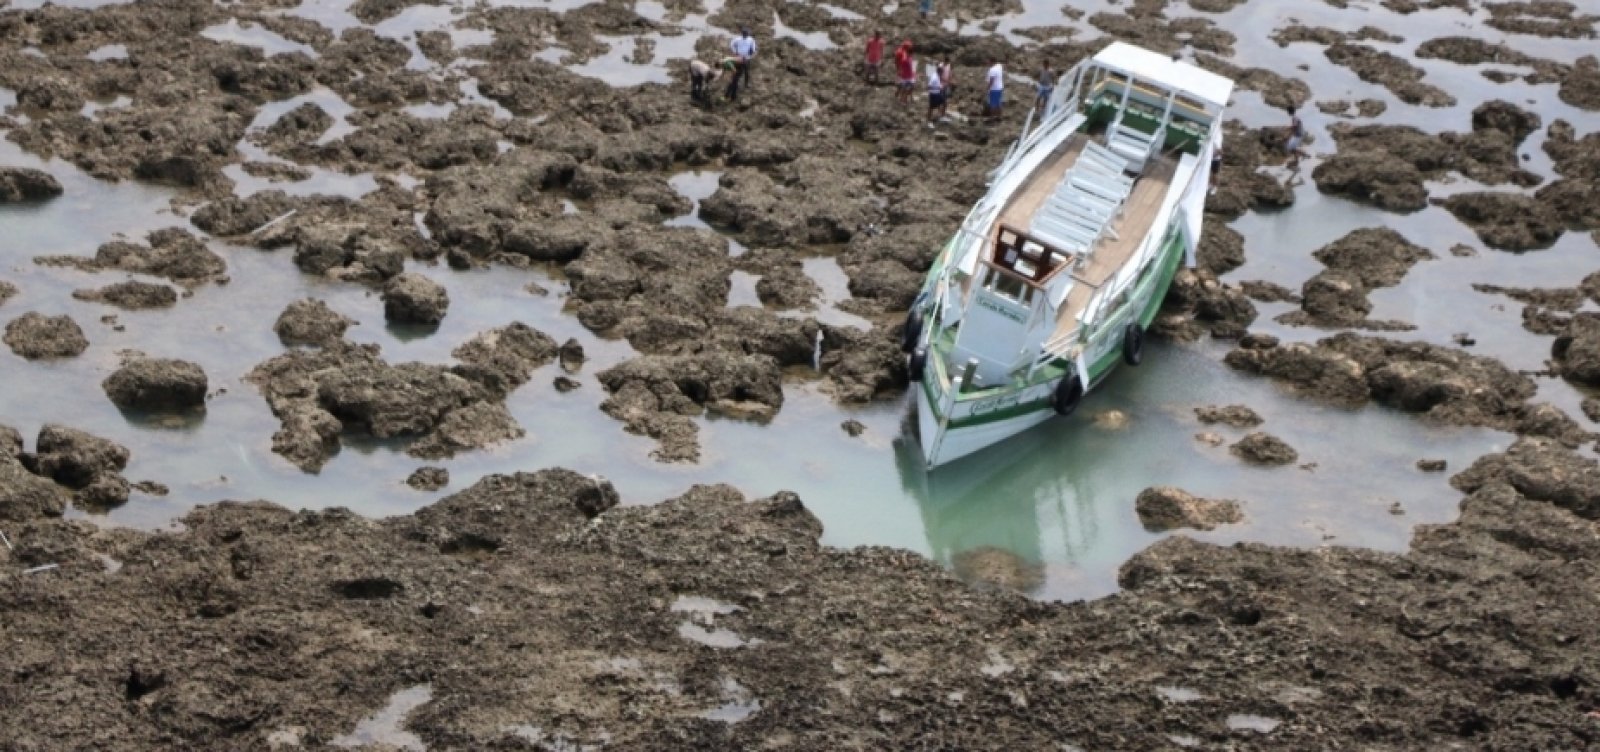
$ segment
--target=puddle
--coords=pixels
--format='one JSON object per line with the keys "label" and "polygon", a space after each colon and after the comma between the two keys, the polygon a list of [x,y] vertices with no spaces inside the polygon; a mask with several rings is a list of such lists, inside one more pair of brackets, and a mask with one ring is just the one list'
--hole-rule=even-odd
{"label": "puddle", "polygon": [[[1567,232],[1549,249],[1518,254],[1487,249],[1472,231],[1442,208],[1432,207],[1402,216],[1322,193],[1311,184],[1296,188],[1296,204],[1291,212],[1246,214],[1231,226],[1245,237],[1246,265],[1224,276],[1231,282],[1264,279],[1298,291],[1304,282],[1324,268],[1310,253],[1357,229],[1385,226],[1431,251],[1435,258],[1414,264],[1399,286],[1375,289],[1367,296],[1373,306],[1369,319],[1406,321],[1418,327],[1413,331],[1377,335],[1404,340],[1418,340],[1456,348],[1455,335],[1465,333],[1477,341],[1465,351],[1498,359],[1513,370],[1542,371],[1552,339],[1529,332],[1522,327],[1522,304],[1500,295],[1481,293],[1472,288],[1476,282],[1512,287],[1563,287],[1573,285],[1582,271],[1593,267],[1594,245],[1587,233]],[[1298,306],[1291,304],[1265,304],[1251,329],[1292,341],[1315,341],[1338,331],[1282,325],[1273,318]],[[1581,415],[1582,393],[1560,379],[1540,378],[1536,400],[1548,401],[1575,416]],[[1459,243],[1476,250],[1476,255],[1458,258],[1448,250]]]}
{"label": "puddle", "polygon": [[773,23],[773,37],[793,39],[807,49],[815,51],[825,51],[834,49],[838,46],[833,43],[826,32],[805,32],[793,29],[784,24],[779,14],[774,10]]}
{"label": "puddle", "polygon": [[843,310],[838,306],[852,297],[849,291],[849,277],[833,257],[812,257],[802,260],[803,272],[817,284],[821,291],[818,308],[814,311],[800,313],[796,315],[812,315],[823,324],[839,327],[851,327],[866,330],[871,329],[871,321]]}
{"label": "puddle", "polygon": [[731,630],[719,628],[713,628],[709,629],[698,624],[683,622],[678,629],[678,633],[681,638],[706,646],[721,649],[732,649],[760,644],[759,640],[747,640]]}
{"label": "puddle", "polygon": [[850,21],[862,21],[867,20],[865,16],[861,14],[838,6],[827,4],[818,4],[818,7],[828,13],[830,17]]}
{"label": "puddle", "polygon": [[85,103],[79,114],[83,117],[93,120],[98,119],[97,114],[104,110],[126,108],[132,104],[132,98],[126,95],[118,95],[108,101],[101,101],[91,100]]}
{"label": "puddle", "polygon": [[247,22],[242,23],[236,19],[230,18],[227,22],[202,29],[200,35],[213,41],[260,48],[268,56],[298,52],[313,58],[319,57],[317,53],[311,46],[292,41],[263,27]]}
{"label": "puddle", "polygon": [[743,609],[735,605],[721,602],[707,597],[680,595],[675,600],[670,607],[669,611],[699,614],[724,615],[734,613]]}
{"label": "puddle", "polygon": [[759,297],[757,286],[760,277],[736,269],[730,276],[730,287],[728,296],[727,307],[764,307]]}
{"label": "puddle", "polygon": [[1264,716],[1248,714],[1234,714],[1227,717],[1226,722],[1229,729],[1239,731],[1252,731],[1263,735],[1269,734],[1281,724],[1280,720]]}
{"label": "puddle", "polygon": [[761,709],[762,703],[750,690],[731,678],[724,678],[721,686],[724,702],[717,707],[702,712],[699,716],[704,719],[730,724],[742,722]]}
{"label": "puddle", "polygon": [[1177,703],[1184,703],[1197,701],[1203,698],[1202,694],[1196,690],[1182,687],[1170,686],[1159,686],[1155,688],[1158,695],[1169,701]]}
{"label": "puddle", "polygon": [[403,728],[407,716],[413,711],[431,700],[433,692],[430,684],[421,684],[395,693],[385,707],[359,722],[352,733],[332,739],[331,744],[336,747],[357,748],[380,746],[384,749],[412,752],[426,752],[427,747],[419,737]]}
{"label": "puddle", "polygon": [[405,68],[412,70],[427,70],[436,67],[421,51],[416,40],[418,34],[430,31],[442,31],[449,35],[453,49],[459,52],[465,48],[493,44],[494,33],[486,29],[458,28],[454,23],[460,18],[452,4],[436,5],[419,4],[406,7],[398,14],[371,27],[376,35],[400,41],[412,53]]}
{"label": "puddle", "polygon": [[237,147],[244,161],[291,165],[309,173],[310,177],[304,180],[281,182],[251,175],[238,163],[225,166],[221,171],[235,183],[234,194],[248,196],[264,190],[281,190],[293,196],[328,195],[358,198],[378,189],[376,178],[372,173],[347,174],[316,165],[297,163],[275,156],[251,140],[252,136],[270,127],[288,112],[306,103],[314,103],[333,118],[333,124],[314,141],[320,146],[335,141],[357,130],[347,119],[356,110],[336,93],[319,85],[305,94],[287,99],[270,102],[260,108]]}
{"label": "puddle", "polygon": [[128,59],[128,54],[126,46],[121,44],[104,45],[89,52],[86,57],[90,60],[98,62],[112,60]]}

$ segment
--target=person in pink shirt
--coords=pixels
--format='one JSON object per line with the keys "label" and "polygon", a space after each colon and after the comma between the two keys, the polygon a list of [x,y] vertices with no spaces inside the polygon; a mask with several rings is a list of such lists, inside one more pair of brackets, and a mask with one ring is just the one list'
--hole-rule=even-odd
{"label": "person in pink shirt", "polygon": [[906,38],[897,49],[895,56],[898,88],[897,99],[901,104],[908,104],[916,84],[915,64],[912,54],[912,42]]}
{"label": "person in pink shirt", "polygon": [[867,82],[874,84],[879,83],[879,76],[884,53],[885,42],[881,33],[876,31],[866,44],[864,72]]}

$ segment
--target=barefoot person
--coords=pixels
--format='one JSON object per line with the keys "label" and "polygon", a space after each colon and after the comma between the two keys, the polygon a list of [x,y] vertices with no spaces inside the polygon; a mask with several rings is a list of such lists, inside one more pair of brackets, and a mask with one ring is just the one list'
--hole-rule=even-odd
{"label": "barefoot person", "polygon": [[927,116],[929,127],[934,127],[934,121],[943,115],[943,111],[946,104],[946,93],[943,88],[943,83],[940,66],[928,66],[927,78],[928,100],[928,112]]}
{"label": "barefoot person", "polygon": [[[691,61],[689,65],[691,88],[691,101],[700,104],[709,104],[710,100],[707,87],[719,79],[724,69],[721,65],[716,68],[698,59]],[[732,58],[725,58],[727,62]],[[727,67],[731,68],[731,62]]]}
{"label": "barefoot person", "polygon": [[741,27],[741,35],[730,43],[730,48],[737,61],[737,65],[734,72],[734,80],[730,87],[742,84],[743,88],[747,89],[752,85],[751,68],[758,49],[756,42],[750,34],[748,27]]}
{"label": "barefoot person", "polygon": [[1295,107],[1292,105],[1285,108],[1291,119],[1284,151],[1290,156],[1288,164],[1291,169],[1298,168],[1299,160],[1303,157],[1307,156],[1301,148],[1307,134],[1303,123],[1298,115]]}
{"label": "barefoot person", "polygon": [[1049,115],[1050,101],[1056,84],[1056,74],[1047,61],[1036,76],[1036,98],[1035,107],[1039,111],[1041,119]]}
{"label": "barefoot person", "polygon": [[912,42],[906,38],[897,49],[895,55],[897,82],[897,101],[903,105],[909,102],[916,83],[915,65],[912,53]]}
{"label": "barefoot person", "polygon": [[868,82],[875,85],[879,83],[881,66],[883,60],[885,41],[882,36],[881,32],[875,31],[866,44],[864,70],[865,77]]}
{"label": "barefoot person", "polygon": [[986,81],[988,89],[986,113],[990,118],[999,118],[1002,113],[1004,89],[1004,72],[1002,64],[996,59],[991,59],[991,65],[986,75]]}
{"label": "barefoot person", "polygon": [[955,95],[955,90],[953,78],[953,68],[948,58],[936,66],[943,90],[943,102],[940,109],[941,118],[947,116],[949,103]]}

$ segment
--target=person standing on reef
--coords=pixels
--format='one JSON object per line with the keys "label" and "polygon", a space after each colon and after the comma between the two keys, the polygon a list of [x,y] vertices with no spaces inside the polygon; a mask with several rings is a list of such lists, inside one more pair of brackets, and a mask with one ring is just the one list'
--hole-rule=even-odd
{"label": "person standing on reef", "polygon": [[933,11],[933,0],[919,0],[918,10],[921,18],[925,20],[929,18]]}
{"label": "person standing on reef", "polygon": [[1037,94],[1035,106],[1039,111],[1041,120],[1049,115],[1050,101],[1056,84],[1056,75],[1050,64],[1046,61],[1037,76],[1036,85]]}
{"label": "person standing on reef", "polygon": [[731,50],[737,61],[733,80],[730,84],[730,88],[741,85],[747,90],[752,85],[751,70],[758,48],[757,43],[750,34],[748,27],[740,27],[741,35],[730,43]]}
{"label": "person standing on reef", "polygon": [[881,64],[883,60],[885,42],[880,31],[875,31],[866,44],[864,74],[867,81],[874,85],[879,83]]}
{"label": "person standing on reef", "polygon": [[895,54],[897,82],[897,101],[903,105],[909,103],[916,81],[914,60],[912,56],[912,42],[908,39],[902,41]]}
{"label": "person standing on reef", "polygon": [[941,81],[943,92],[943,103],[940,110],[940,116],[945,118],[948,114],[948,105],[955,95],[955,90],[953,78],[953,68],[948,57],[936,67]]}
{"label": "person standing on reef", "polygon": [[927,70],[928,104],[928,126],[932,128],[938,118],[942,116],[946,101],[946,94],[944,90],[940,67],[936,65],[930,65]]}
{"label": "person standing on reef", "polygon": [[986,75],[986,81],[988,88],[988,96],[985,114],[991,118],[999,118],[1002,113],[1004,90],[1004,72],[1002,64],[996,59],[992,59],[992,63]]}
{"label": "person standing on reef", "polygon": [[730,56],[725,56],[718,61],[719,77],[721,72],[731,72],[730,80],[725,90],[725,98],[730,101],[736,101],[740,90],[741,78],[738,58]]}

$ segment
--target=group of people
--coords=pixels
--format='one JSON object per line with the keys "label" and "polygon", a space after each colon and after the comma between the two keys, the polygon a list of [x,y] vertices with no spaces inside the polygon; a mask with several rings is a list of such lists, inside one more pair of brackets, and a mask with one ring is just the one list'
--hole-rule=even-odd
{"label": "group of people", "polygon": [[751,81],[751,68],[759,47],[747,27],[741,27],[739,36],[730,43],[730,54],[719,59],[715,66],[698,59],[692,60],[689,65],[691,88],[691,100],[701,105],[709,105],[713,99],[709,87],[726,74],[730,74],[730,79],[724,91],[724,97],[730,101],[737,100],[740,90],[749,88]]}
{"label": "group of people", "polygon": [[[949,103],[955,94],[954,69],[948,57],[927,67],[926,86],[928,97],[928,119],[930,123],[947,116]],[[912,40],[904,39],[894,50],[894,63],[896,79],[896,100],[902,104],[909,104],[918,84],[917,66]],[[1005,78],[1004,65],[998,60],[992,60],[985,75],[986,97],[984,103],[984,116],[997,119],[1002,113],[1004,102]],[[880,84],[886,44],[881,32],[874,32],[865,45],[865,58],[862,70],[865,80],[872,84]],[[1047,63],[1038,78],[1037,97],[1041,104],[1048,102],[1053,91],[1055,74]]]}
{"label": "group of people", "polygon": [[[759,47],[746,26],[740,28],[740,35],[729,44],[730,53],[711,65],[697,58],[689,63],[692,102],[708,106],[712,101],[711,86],[727,74],[730,79],[723,93],[725,100],[736,101],[741,90],[751,87],[751,69]],[[949,103],[955,94],[954,70],[949,57],[927,67],[928,124],[948,116]],[[895,49],[893,55],[896,79],[896,100],[903,105],[909,103],[918,84],[917,64],[911,39],[904,39]],[[1003,113],[1005,85],[1004,65],[997,59],[992,59],[985,75],[986,96],[982,115],[997,120]],[[885,58],[886,41],[880,31],[875,31],[866,43],[862,75],[869,84],[881,83],[881,71]],[[1036,107],[1047,116],[1057,76],[1050,64],[1045,63],[1035,78]]]}

